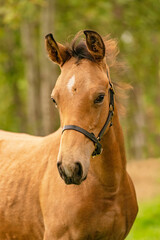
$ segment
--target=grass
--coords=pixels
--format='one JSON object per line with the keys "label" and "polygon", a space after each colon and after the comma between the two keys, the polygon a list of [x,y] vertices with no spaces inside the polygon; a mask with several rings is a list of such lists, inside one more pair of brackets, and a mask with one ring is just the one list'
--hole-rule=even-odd
{"label": "grass", "polygon": [[160,197],[146,203],[140,203],[139,206],[139,212],[137,218],[131,231],[126,239],[127,240],[160,240]]}

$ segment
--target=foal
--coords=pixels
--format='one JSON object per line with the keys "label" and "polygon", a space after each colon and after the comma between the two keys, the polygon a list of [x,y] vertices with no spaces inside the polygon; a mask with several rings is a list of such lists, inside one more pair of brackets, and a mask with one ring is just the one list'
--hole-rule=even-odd
{"label": "foal", "polygon": [[109,50],[99,34],[93,31],[84,31],[86,39],[71,48],[63,46],[54,40],[52,34],[46,35],[46,46],[50,59],[61,67],[61,72],[51,96],[60,111],[61,128],[55,133],[43,138],[5,133],[1,134],[2,143],[0,153],[0,159],[2,159],[2,166],[0,170],[3,180],[0,179],[0,192],[1,196],[0,207],[0,222],[4,221],[0,226],[0,239],[57,240],[124,240],[131,228],[137,214],[137,203],[133,184],[126,170],[126,161],[122,130],[119,121],[112,83],[110,78],[109,69],[105,59]]}

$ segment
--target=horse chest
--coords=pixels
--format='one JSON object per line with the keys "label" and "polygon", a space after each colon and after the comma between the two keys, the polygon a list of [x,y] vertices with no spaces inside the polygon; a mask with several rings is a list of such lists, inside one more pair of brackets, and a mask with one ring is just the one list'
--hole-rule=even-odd
{"label": "horse chest", "polygon": [[53,238],[57,240],[61,238],[58,236],[62,235],[62,239],[71,240],[85,240],[111,240],[116,238],[117,239],[124,239],[118,236],[124,235],[125,230],[124,223],[124,219],[120,218],[120,210],[118,206],[115,206],[108,201],[97,201],[95,198],[95,201],[87,201],[82,203],[74,204],[70,207],[66,202],[66,209],[63,205],[63,212],[61,216],[59,216],[58,225],[55,225],[52,230],[55,234]]}

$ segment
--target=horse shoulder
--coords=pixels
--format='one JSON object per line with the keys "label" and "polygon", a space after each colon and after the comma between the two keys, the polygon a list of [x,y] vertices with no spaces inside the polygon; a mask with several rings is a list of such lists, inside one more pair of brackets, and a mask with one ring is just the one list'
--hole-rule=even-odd
{"label": "horse shoulder", "polygon": [[[0,227],[0,239],[3,239],[1,233],[5,231],[9,233],[10,239],[12,235],[11,229],[14,229],[16,234],[17,239],[21,239],[20,235],[24,233],[33,231],[33,234],[36,237],[32,239],[43,239],[42,238],[44,228],[39,196],[39,189],[48,164],[49,159],[54,160],[55,151],[53,146],[58,146],[58,138],[59,138],[57,133],[46,137],[36,137],[25,134],[19,134],[0,131],[0,197],[0,222],[3,222]],[[26,239],[31,239],[28,235]],[[19,222],[21,222],[21,226],[19,226]],[[34,232],[32,228],[34,225]]]}

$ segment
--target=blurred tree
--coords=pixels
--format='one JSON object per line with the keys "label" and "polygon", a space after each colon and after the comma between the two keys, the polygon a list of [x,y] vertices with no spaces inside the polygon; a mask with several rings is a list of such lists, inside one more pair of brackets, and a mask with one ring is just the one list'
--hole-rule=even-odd
{"label": "blurred tree", "polygon": [[[17,50],[22,52],[21,58],[23,61],[22,67],[25,68],[25,77],[28,83],[27,86],[28,91],[27,98],[27,123],[28,127],[23,128],[23,131],[28,131],[34,134],[39,135],[44,135],[49,133],[56,129],[58,124],[57,111],[54,111],[50,98],[51,91],[55,82],[57,78],[57,72],[54,65],[50,62],[48,60],[44,44],[44,37],[48,32],[53,31],[54,17],[54,10],[55,8],[53,0],[41,1],[16,1],[16,2],[8,0],[4,2],[3,1],[0,9],[0,13],[4,15],[4,20],[2,23],[5,32],[5,26],[7,25],[10,30],[10,40],[15,34],[15,32],[18,32],[19,40],[19,45],[20,46],[16,45]],[[18,71],[17,69],[13,69],[14,72]],[[8,69],[10,73],[12,69]],[[18,97],[18,91],[16,91],[17,95]],[[16,46],[12,46],[13,48]],[[20,107],[20,103],[18,106]],[[15,106],[16,109],[16,103]]]}
{"label": "blurred tree", "polygon": [[40,59],[40,66],[41,88],[41,104],[42,122],[43,134],[48,134],[52,132],[56,129],[58,125],[57,123],[58,122],[57,110],[53,109],[53,105],[50,98],[51,92],[55,83],[57,79],[57,66],[52,63],[46,56],[47,55],[44,42],[44,38],[48,33],[56,31],[54,29],[55,22],[54,24],[55,15],[56,11],[55,10],[55,1],[53,0],[46,0],[43,8],[41,8],[40,19],[40,35],[39,33],[40,45],[39,51]]}
{"label": "blurred tree", "polygon": [[2,129],[11,130],[9,129],[21,131],[25,131],[26,127],[26,113],[24,107],[25,104],[22,98],[23,93],[25,96],[24,87],[25,89],[23,78],[23,65],[21,61],[21,57],[20,52],[17,46],[19,43],[19,33],[16,32],[13,36],[11,29],[6,26],[2,30],[2,25],[0,22],[0,50],[1,48],[0,55],[0,104],[1,102],[0,111],[0,124]]}
{"label": "blurred tree", "polygon": [[36,26],[32,22],[28,21],[25,19],[21,24],[21,36],[22,48],[24,56],[25,61],[24,62],[25,67],[26,77],[28,84],[28,95],[27,99],[28,113],[28,123],[30,128],[33,132],[35,134],[41,134],[41,124],[40,120],[41,118],[40,97],[40,79],[39,66],[37,50],[36,33]]}

